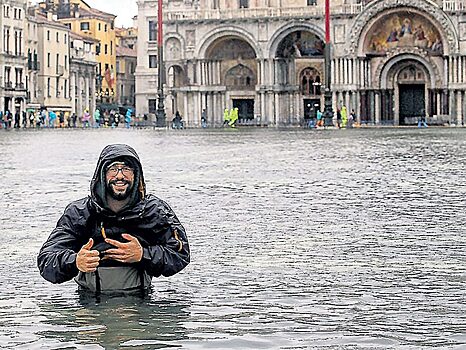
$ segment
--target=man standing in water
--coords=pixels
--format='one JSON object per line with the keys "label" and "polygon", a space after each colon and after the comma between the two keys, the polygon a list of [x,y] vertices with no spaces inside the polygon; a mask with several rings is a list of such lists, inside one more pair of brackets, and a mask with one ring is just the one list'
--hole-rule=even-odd
{"label": "man standing in water", "polygon": [[61,283],[74,278],[80,288],[95,292],[130,291],[145,290],[150,286],[152,277],[170,276],[180,271],[190,263],[190,252],[185,230],[172,210],[163,200],[151,195],[147,196],[141,163],[135,150],[129,146],[120,144],[106,146],[101,153],[91,184],[91,195],[68,205],[53,231],[40,250],[38,257],[38,265],[41,275],[47,280],[53,283]]}

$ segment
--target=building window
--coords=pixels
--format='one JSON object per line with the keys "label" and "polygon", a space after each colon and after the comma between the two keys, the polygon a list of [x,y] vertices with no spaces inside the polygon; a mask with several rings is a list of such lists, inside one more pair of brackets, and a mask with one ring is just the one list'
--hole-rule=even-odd
{"label": "building window", "polygon": [[89,22],[81,22],[80,24],[80,28],[82,31],[89,30],[90,27]]}
{"label": "building window", "polygon": [[56,41],[58,44],[59,40],[59,34],[57,31],[56,36]]}
{"label": "building window", "polygon": [[107,55],[108,53],[108,46],[106,43],[104,46],[104,54]]}
{"label": "building window", "polygon": [[51,61],[51,55],[49,52],[47,55],[47,67],[50,67]]}
{"label": "building window", "polygon": [[10,82],[11,84],[11,67],[5,67],[5,83],[9,84]]}
{"label": "building window", "polygon": [[307,0],[307,5],[310,6],[316,6],[317,4],[317,0]]}
{"label": "building window", "polygon": [[249,8],[249,0],[239,0],[239,8]]}
{"label": "building window", "polygon": [[149,41],[156,41],[157,39],[157,31],[156,22],[154,21],[149,21]]}
{"label": "building window", "polygon": [[19,55],[22,55],[22,31],[17,32],[19,33],[19,39],[18,43],[19,51]]}
{"label": "building window", "polygon": [[4,30],[4,52],[8,54],[9,54],[9,46],[10,36],[10,32],[9,28],[5,27]]}
{"label": "building window", "polygon": [[68,82],[65,78],[64,83],[64,98],[67,98],[68,94],[67,92],[68,86]]}
{"label": "building window", "polygon": [[65,54],[64,61],[64,67],[66,71],[68,68],[68,64],[67,66],[68,60],[67,54],[66,56]]}
{"label": "building window", "polygon": [[64,34],[64,43],[67,44],[67,36],[68,35]]}
{"label": "building window", "polygon": [[96,45],[96,55],[100,55],[101,49],[101,44],[99,43],[97,44]]}
{"label": "building window", "polygon": [[47,40],[50,40],[50,30],[47,30]]}
{"label": "building window", "polygon": [[51,97],[50,90],[51,92],[51,78],[47,78],[47,96],[50,97]]}
{"label": "building window", "polygon": [[98,23],[98,31],[101,31],[101,23]]}
{"label": "building window", "polygon": [[113,43],[111,40],[110,45],[110,55],[113,55]]}
{"label": "building window", "polygon": [[157,56],[155,55],[149,55],[149,68],[157,68]]}
{"label": "building window", "polygon": [[215,9],[219,9],[219,0],[213,0],[212,4],[212,8]]}
{"label": "building window", "polygon": [[18,55],[18,33],[16,30],[14,33],[14,40],[15,52],[14,50],[15,55]]}
{"label": "building window", "polygon": [[301,73],[300,84],[300,90],[303,95],[321,95],[321,80],[319,72],[314,68],[307,68]]}
{"label": "building window", "polygon": [[105,24],[104,27],[104,31],[107,32],[107,24]]}
{"label": "building window", "polygon": [[60,96],[59,83],[59,79],[61,78],[57,77],[56,78],[56,97],[59,97]]}
{"label": "building window", "polygon": [[59,74],[59,54],[56,54],[56,73]]}

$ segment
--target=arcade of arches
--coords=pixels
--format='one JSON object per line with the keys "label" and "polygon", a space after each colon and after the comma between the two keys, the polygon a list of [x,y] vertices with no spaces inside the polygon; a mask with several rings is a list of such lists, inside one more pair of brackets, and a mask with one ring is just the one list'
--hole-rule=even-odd
{"label": "arcade of arches", "polygon": [[[436,124],[450,123],[463,125],[466,108],[466,57],[448,50],[447,34],[427,14],[417,10],[388,10],[380,13],[368,23],[361,32],[360,44],[354,53],[340,48],[333,53],[331,76],[334,110],[345,104],[349,110],[355,109],[358,121],[363,124],[414,125],[420,116],[427,116],[429,123]],[[281,125],[300,124],[303,119],[312,117],[323,105],[324,60],[322,34],[316,33],[310,28],[289,28],[274,36],[276,42],[269,42],[268,50],[240,32],[218,37],[207,45],[202,59],[183,61],[180,55],[167,61],[167,115],[173,115],[178,109],[188,125],[198,126],[201,113],[205,108],[210,125],[222,125],[223,109],[238,107],[240,122],[261,125]],[[172,38],[179,51],[182,45]]]}

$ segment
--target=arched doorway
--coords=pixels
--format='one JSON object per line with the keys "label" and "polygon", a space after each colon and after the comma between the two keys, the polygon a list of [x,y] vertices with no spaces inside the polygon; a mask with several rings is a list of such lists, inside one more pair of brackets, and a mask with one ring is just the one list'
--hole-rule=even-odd
{"label": "arched doorway", "polygon": [[381,118],[380,122],[383,124],[406,125],[416,125],[421,117],[425,117],[429,116],[429,107],[432,102],[430,98],[431,84],[431,74],[419,56],[419,60],[415,55],[410,55],[410,58],[399,56],[387,62],[385,70],[381,77],[382,81],[380,86],[384,87],[380,90],[380,104]]}
{"label": "arched doorway", "polygon": [[167,106],[168,108],[168,116],[175,115],[176,111],[180,112],[182,116],[186,116],[186,111],[183,102],[183,96],[179,92],[181,87],[185,85],[185,75],[183,69],[178,65],[173,65],[168,68],[167,75],[167,84],[169,92],[169,96],[167,97],[171,100]]}
{"label": "arched doorway", "polygon": [[[225,86],[225,104],[222,108],[222,112],[225,108],[238,108],[239,121],[251,120],[255,117],[256,101],[257,69],[256,54],[254,50],[248,42],[241,38],[233,36],[227,36],[218,39],[206,50],[206,58],[211,61],[213,66],[219,67],[220,85]],[[205,94],[205,104],[207,113],[215,107],[208,104],[213,100],[211,95]],[[207,78],[215,82],[216,76]]]}
{"label": "arched doorway", "polygon": [[399,119],[399,125],[416,125],[419,119],[426,116],[426,81],[424,72],[416,63],[407,63],[405,66],[400,68],[397,75],[398,93]]}
{"label": "arched doorway", "polygon": [[290,119],[280,121],[286,124],[294,124],[301,123],[311,118],[315,118],[317,110],[321,108],[321,96],[322,90],[321,85],[324,80],[323,74],[324,60],[323,54],[324,48],[324,44],[321,38],[310,30],[295,30],[286,35],[279,43],[275,52],[276,62],[276,83],[278,87],[280,106],[279,115],[285,116],[290,115]]}
{"label": "arched doorway", "polygon": [[444,46],[441,33],[428,15],[416,9],[390,9],[379,15],[369,26],[362,47],[367,60],[370,64],[375,66],[375,89],[368,89],[361,97],[361,115],[374,116],[373,122],[392,125],[416,125],[421,116],[428,117],[435,114],[436,102],[441,79],[440,73],[441,69],[439,57],[443,55]]}
{"label": "arched doorway", "polygon": [[316,69],[311,67],[305,67],[300,74],[300,91],[303,97],[303,115],[305,120],[316,118],[317,112],[319,110],[321,110],[321,90],[322,81],[320,72]]}

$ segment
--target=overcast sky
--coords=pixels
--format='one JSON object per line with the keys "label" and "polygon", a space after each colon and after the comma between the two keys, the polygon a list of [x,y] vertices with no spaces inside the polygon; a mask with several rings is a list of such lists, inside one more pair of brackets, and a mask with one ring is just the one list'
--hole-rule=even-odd
{"label": "overcast sky", "polygon": [[[117,15],[116,21],[116,25],[120,27],[122,26],[126,27],[130,27],[133,23],[132,19],[137,13],[137,7],[136,0],[83,0],[87,3],[92,7],[103,11],[109,13]],[[34,3],[40,2],[40,0],[33,0]]]}
{"label": "overcast sky", "polygon": [[117,15],[116,22],[116,26],[121,26],[130,27],[133,23],[132,19],[137,13],[137,7],[136,0],[83,0],[87,3],[92,7],[112,14]]}

